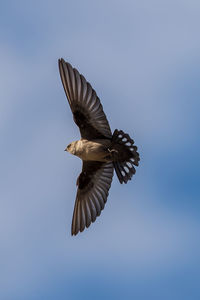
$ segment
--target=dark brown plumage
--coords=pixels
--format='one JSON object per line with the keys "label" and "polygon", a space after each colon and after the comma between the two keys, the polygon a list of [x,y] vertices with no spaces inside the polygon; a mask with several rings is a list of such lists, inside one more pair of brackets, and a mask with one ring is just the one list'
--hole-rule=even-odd
{"label": "dark brown plumage", "polygon": [[86,80],[76,69],[62,59],[59,59],[59,69],[62,82],[73,116],[75,122],[79,128],[81,135],[81,139],[68,145],[67,151],[81,158],[83,162],[82,171],[77,180],[78,187],[73,216],[71,232],[75,236],[79,231],[81,232],[93,222],[95,221],[97,216],[99,216],[106,203],[113,175],[114,168],[120,183],[127,183],[135,173],[135,166],[138,166],[139,160],[139,155],[132,139],[121,130],[115,130],[113,135],[99,99],[89,83]]}

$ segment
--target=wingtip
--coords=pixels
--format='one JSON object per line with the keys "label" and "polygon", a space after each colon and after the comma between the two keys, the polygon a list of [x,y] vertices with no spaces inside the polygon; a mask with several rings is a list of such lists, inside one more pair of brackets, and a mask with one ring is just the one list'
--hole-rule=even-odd
{"label": "wingtip", "polygon": [[63,67],[64,69],[64,66],[68,68],[69,70],[70,68],[73,69],[72,65],[68,62],[63,59],[64,58],[59,58],[58,60],[58,64],[59,68]]}
{"label": "wingtip", "polygon": [[58,63],[61,64],[62,64],[66,63],[64,59],[62,57],[58,59]]}
{"label": "wingtip", "polygon": [[75,224],[72,223],[71,228],[71,236],[76,236],[78,234],[79,230],[80,229],[75,228],[77,227],[73,225]]}
{"label": "wingtip", "polygon": [[78,232],[71,231],[71,236],[75,236],[79,233]]}

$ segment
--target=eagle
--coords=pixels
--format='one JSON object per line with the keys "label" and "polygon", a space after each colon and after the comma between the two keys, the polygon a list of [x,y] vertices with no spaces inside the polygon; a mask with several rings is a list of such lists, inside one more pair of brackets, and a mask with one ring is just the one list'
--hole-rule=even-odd
{"label": "eagle", "polygon": [[101,213],[106,203],[113,176],[113,172],[115,171],[120,183],[127,183],[136,172],[135,167],[139,165],[139,154],[133,140],[130,136],[121,130],[115,129],[112,135],[112,133],[101,103],[95,91],[90,84],[78,70],[72,67],[70,63],[61,58],[58,63],[61,80],[72,112],[74,121],[78,126],[80,131],[81,139],[70,143],[65,150],[74,155],[79,157],[82,161],[82,171],[78,177],[76,182],[77,188],[77,192],[73,214],[71,229],[71,234],[75,235],[91,225]]}

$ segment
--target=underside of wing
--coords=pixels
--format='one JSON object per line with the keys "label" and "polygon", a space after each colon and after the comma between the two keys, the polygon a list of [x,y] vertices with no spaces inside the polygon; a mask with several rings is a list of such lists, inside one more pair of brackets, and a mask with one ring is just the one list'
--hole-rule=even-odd
{"label": "underside of wing", "polygon": [[63,59],[59,59],[59,69],[61,78],[66,95],[72,111],[75,123],[78,125],[82,138],[90,139],[103,138],[111,138],[112,135],[109,124],[106,117],[99,99],[89,83],[86,80],[79,72]]}
{"label": "underside of wing", "polygon": [[97,216],[99,216],[104,208],[108,195],[112,180],[113,174],[113,163],[92,162],[88,162],[83,161],[83,166],[82,171],[77,180],[78,187],[76,199],[73,216],[72,223],[71,234],[76,235],[79,231],[82,232],[86,227],[88,228],[91,223],[95,221]]}

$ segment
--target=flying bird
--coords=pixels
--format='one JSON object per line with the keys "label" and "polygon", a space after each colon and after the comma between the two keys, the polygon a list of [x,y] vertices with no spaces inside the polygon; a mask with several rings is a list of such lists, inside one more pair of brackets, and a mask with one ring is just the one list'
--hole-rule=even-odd
{"label": "flying bird", "polygon": [[75,235],[80,232],[89,227],[92,222],[94,222],[104,208],[107,199],[113,176],[114,169],[121,184],[129,182],[136,171],[134,166],[138,166],[140,158],[133,140],[129,135],[120,130],[115,129],[113,135],[99,99],[95,91],[90,84],[80,73],[61,57],[58,61],[60,75],[62,82],[73,116],[75,122],[79,128],[81,136],[80,140],[71,142],[65,150],[74,155],[78,156],[82,161],[82,171],[77,179],[77,192],[72,221],[71,234]]}

